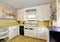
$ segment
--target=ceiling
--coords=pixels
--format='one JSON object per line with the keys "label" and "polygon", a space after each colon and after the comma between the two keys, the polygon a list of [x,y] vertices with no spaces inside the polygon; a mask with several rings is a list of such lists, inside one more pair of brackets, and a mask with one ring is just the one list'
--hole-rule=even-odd
{"label": "ceiling", "polygon": [[16,9],[28,7],[34,6],[47,3],[50,3],[50,0],[0,0],[0,2],[1,2],[10,6]]}

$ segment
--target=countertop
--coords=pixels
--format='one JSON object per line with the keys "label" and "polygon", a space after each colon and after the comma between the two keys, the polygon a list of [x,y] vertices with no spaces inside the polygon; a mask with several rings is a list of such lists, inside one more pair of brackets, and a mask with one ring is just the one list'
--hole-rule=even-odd
{"label": "countertop", "polygon": [[53,31],[60,32],[60,27],[54,26],[53,27],[49,29],[49,31]]}

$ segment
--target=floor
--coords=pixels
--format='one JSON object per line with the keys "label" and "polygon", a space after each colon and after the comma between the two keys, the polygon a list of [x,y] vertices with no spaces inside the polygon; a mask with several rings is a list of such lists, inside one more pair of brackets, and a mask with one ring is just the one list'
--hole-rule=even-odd
{"label": "floor", "polygon": [[43,40],[33,38],[22,36],[18,36],[16,37],[11,40],[7,41],[8,42],[45,42],[47,41]]}

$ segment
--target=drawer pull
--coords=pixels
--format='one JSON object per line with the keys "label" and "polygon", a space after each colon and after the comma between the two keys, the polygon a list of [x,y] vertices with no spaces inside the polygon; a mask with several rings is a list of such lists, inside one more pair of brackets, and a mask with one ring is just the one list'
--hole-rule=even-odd
{"label": "drawer pull", "polygon": [[28,28],[31,30],[33,30],[33,28]]}
{"label": "drawer pull", "polygon": [[27,28],[26,28],[24,29],[29,29]]}

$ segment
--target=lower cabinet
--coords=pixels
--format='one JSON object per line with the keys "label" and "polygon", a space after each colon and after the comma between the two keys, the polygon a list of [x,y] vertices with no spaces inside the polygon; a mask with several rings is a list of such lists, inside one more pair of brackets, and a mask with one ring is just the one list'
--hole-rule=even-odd
{"label": "lower cabinet", "polygon": [[24,31],[24,36],[34,37],[34,34],[33,36],[35,28],[25,28]]}
{"label": "lower cabinet", "polygon": [[18,26],[13,26],[9,27],[9,39],[11,39],[18,35]]}
{"label": "lower cabinet", "polygon": [[47,36],[48,34],[46,33],[49,33],[45,31],[47,31],[45,27],[40,27],[38,28],[33,28],[30,30],[29,28],[25,28],[24,31],[24,36],[27,36],[37,38],[47,40]]}

